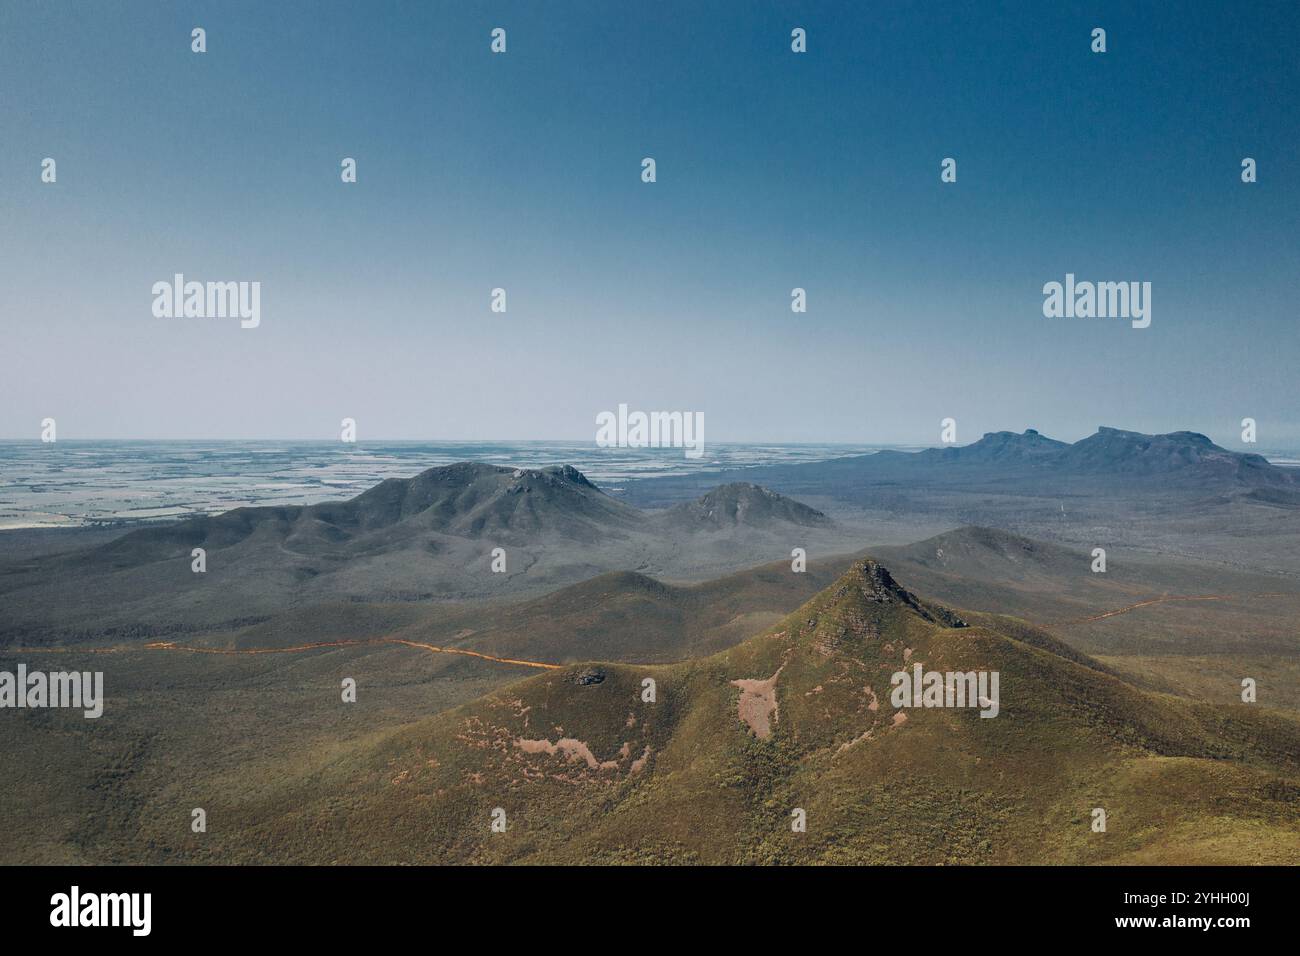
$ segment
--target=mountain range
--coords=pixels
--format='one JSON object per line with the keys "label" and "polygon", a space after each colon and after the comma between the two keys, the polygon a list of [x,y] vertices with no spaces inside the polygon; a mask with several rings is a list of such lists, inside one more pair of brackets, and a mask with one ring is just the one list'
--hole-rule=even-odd
{"label": "mountain range", "polygon": [[[1039,539],[1054,540],[1090,550],[1095,547],[1139,549],[1215,560],[1236,566],[1283,573],[1294,565],[1292,541],[1300,534],[1300,469],[1276,465],[1259,455],[1228,450],[1192,431],[1153,435],[1102,427],[1095,434],[1069,445],[1034,431],[989,433],[970,445],[912,452],[886,451],[817,462],[724,471],[708,476],[707,482],[742,480],[753,482],[821,509],[839,522],[849,516],[880,529],[911,522],[911,541],[925,536],[924,521],[933,525],[994,527]],[[670,476],[629,482],[624,498],[644,508],[663,508],[702,494],[701,476]]]}
{"label": "mountain range", "polygon": [[[0,562],[0,597],[7,603],[0,641],[159,636],[222,627],[239,627],[290,609],[332,602],[473,601],[536,595],[617,570],[695,582],[789,556],[795,547],[815,556],[859,552],[866,534],[916,540],[909,528],[980,524],[1091,548],[1160,544],[1268,569],[1283,564],[1287,527],[1300,531],[1300,486],[1295,471],[1274,466],[1260,456],[1229,451],[1190,431],[1155,436],[1106,428],[1070,445],[1035,432],[992,432],[969,446],[856,456],[817,463],[632,482],[619,497],[608,494],[571,466],[525,469],[467,462],[428,469],[410,478],[386,480],[350,500],[305,506],[238,508],[223,514],[143,527],[96,546]],[[195,549],[202,549],[206,571],[192,571]]]}
{"label": "mountain range", "polygon": [[[1019,433],[1004,431],[988,433],[969,445],[931,448],[916,452],[889,450],[820,462],[762,467],[710,475],[710,480],[744,475],[771,488],[818,488],[822,494],[835,494],[837,486],[851,480],[879,485],[923,479],[928,485],[951,485],[1035,482],[1039,493],[1049,493],[1062,483],[1087,484],[1092,490],[1131,489],[1133,480],[1159,480],[1162,489],[1200,492],[1246,492],[1258,489],[1300,490],[1300,472],[1274,465],[1261,455],[1227,450],[1201,434],[1189,430],[1154,436],[1102,426],[1096,433],[1073,444],[1052,439],[1031,428]],[[647,479],[632,485],[631,496],[644,505],[665,503],[692,486],[698,475]]]}
{"label": "mountain range", "polygon": [[[254,507],[137,529],[98,546],[11,562],[0,567],[0,590],[8,609],[0,638],[47,639],[123,635],[150,636],[246,623],[272,613],[322,602],[471,600],[539,593],[610,571],[637,571],[681,578],[704,578],[788,555],[796,545],[830,554],[846,550],[857,537],[814,509],[748,483],[732,483],[662,512],[644,512],[603,492],[572,466],[520,469],[469,462],[431,468],[409,479],[388,479],[348,501],[301,506]],[[202,549],[205,571],[194,572],[195,549]]]}

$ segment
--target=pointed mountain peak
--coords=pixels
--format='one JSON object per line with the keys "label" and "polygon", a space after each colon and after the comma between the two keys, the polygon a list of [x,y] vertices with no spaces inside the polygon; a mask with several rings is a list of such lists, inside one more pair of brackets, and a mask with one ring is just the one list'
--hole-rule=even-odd
{"label": "pointed mountain peak", "polygon": [[854,564],[831,588],[834,603],[855,602],[862,600],[870,604],[895,606],[908,609],[928,621],[952,628],[967,627],[967,623],[949,608],[923,601],[896,581],[888,569],[875,560],[868,558]]}
{"label": "pointed mountain peak", "polygon": [[591,488],[596,487],[583,473],[574,466],[568,464],[560,466],[550,466],[541,470],[541,473],[559,480],[570,482]]}

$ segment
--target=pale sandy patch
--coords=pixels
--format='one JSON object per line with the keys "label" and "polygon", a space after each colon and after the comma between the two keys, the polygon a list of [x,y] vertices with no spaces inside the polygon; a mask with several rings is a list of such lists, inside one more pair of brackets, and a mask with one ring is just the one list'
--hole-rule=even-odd
{"label": "pale sandy patch", "polygon": [[768,739],[771,734],[771,727],[779,717],[779,709],[775,691],[775,685],[784,666],[783,664],[772,677],[765,680],[747,679],[732,680],[731,684],[741,689],[738,705],[738,716],[759,739]]}
{"label": "pale sandy patch", "polygon": [[[554,743],[546,739],[534,740],[518,738],[514,742],[517,748],[529,754],[563,755],[570,762],[585,762],[588,768],[594,770],[608,770],[617,769],[619,760],[599,761],[586,743],[574,738],[562,738]],[[620,750],[620,759],[626,759],[630,754],[629,746],[626,742]]]}

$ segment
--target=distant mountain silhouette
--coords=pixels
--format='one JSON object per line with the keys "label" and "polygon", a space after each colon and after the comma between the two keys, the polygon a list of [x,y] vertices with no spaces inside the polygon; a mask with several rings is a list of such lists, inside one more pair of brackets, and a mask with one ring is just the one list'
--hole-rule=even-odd
{"label": "distant mountain silhouette", "polygon": [[[1156,482],[1155,493],[1236,496],[1285,508],[1298,503],[1292,492],[1300,492],[1300,469],[1278,467],[1257,454],[1236,452],[1218,446],[1202,434],[1186,431],[1151,436],[1104,426],[1093,435],[1072,444],[1046,437],[1036,430],[991,432],[969,445],[925,449],[916,453],[889,450],[816,462],[737,469],[705,476],[673,476],[630,482],[626,499],[643,507],[668,507],[703,493],[707,482],[744,480],[793,496],[816,495],[876,508],[900,511],[929,510],[952,502],[920,501],[924,495],[953,491],[1031,496],[1041,502],[1059,495],[1084,495],[1095,498],[1133,495],[1140,484]],[[964,521],[980,520],[981,515],[970,513],[968,501]],[[992,523],[992,514],[981,523]]]}
{"label": "distant mountain silhouette", "polygon": [[1008,431],[986,433],[980,440],[969,445],[927,449],[918,453],[887,451],[879,453],[891,461],[944,462],[976,463],[1023,462],[1049,461],[1070,447],[1067,443],[1046,437],[1032,428],[1020,434]]}
{"label": "distant mountain silhouette", "polygon": [[973,466],[1019,475],[1027,470],[1048,471],[1064,476],[1094,477],[1121,476],[1126,478],[1146,476],[1170,477],[1203,485],[1258,487],[1300,486],[1292,472],[1273,465],[1258,454],[1234,452],[1214,444],[1206,435],[1188,431],[1152,435],[1101,426],[1095,434],[1072,444],[1051,439],[1030,428],[1021,434],[1005,431],[988,433],[971,445],[928,449],[918,453],[883,452],[854,459],[869,468],[874,459],[880,466],[941,471],[951,466]]}
{"label": "distant mountain silhouette", "polygon": [[810,527],[828,526],[831,521],[825,514],[799,502],[757,485],[745,482],[735,482],[719,486],[695,501],[683,503],[668,510],[663,517],[666,523],[689,530],[740,526],[769,527],[779,522]]}
{"label": "distant mountain silhouette", "polygon": [[1148,435],[1103,426],[1093,435],[1067,447],[1054,462],[1056,467],[1082,474],[1174,476],[1209,484],[1216,483],[1235,484],[1251,487],[1296,485],[1294,474],[1271,464],[1262,455],[1233,452],[1215,444],[1207,437],[1196,432],[1183,431],[1162,435]]}

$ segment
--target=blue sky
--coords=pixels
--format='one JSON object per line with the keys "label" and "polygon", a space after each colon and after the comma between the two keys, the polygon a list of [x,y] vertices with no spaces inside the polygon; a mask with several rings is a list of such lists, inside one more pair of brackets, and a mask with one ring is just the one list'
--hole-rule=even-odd
{"label": "blue sky", "polygon": [[[1002,427],[1076,439],[1104,424],[1150,431],[1198,429],[1235,448],[1241,418],[1257,418],[1263,448],[1300,445],[1299,202],[1300,6],[1293,3],[374,3],[12,4],[0,8],[0,325],[4,346],[0,438],[37,438],[41,418],[56,417],[61,438],[331,438],[343,417],[357,418],[361,439],[594,439],[596,413],[617,408],[703,411],[707,440],[936,442],[941,418],[955,417],[961,442]],[[1082,279],[1151,281],[1153,325],[1138,331],[1122,320],[1044,319],[1041,287],[1070,271]],[[261,281],[262,323],[154,318],[150,288],[178,271],[193,279]],[[356,157],[359,182],[340,183],[339,160]],[[508,53],[490,54],[489,30],[507,29]],[[507,288],[509,312],[489,312],[489,291]],[[808,54],[790,52],[792,27],[808,30]],[[1240,183],[1243,156],[1258,160],[1259,182]],[[790,312],[792,287],[808,289],[808,313]],[[208,53],[190,53],[192,27],[207,29]],[[58,160],[58,183],[39,182],[43,157]],[[957,158],[958,182],[940,183],[940,160]],[[1108,52],[1090,53],[1090,30],[1107,29]],[[643,156],[657,159],[658,182],[640,182]]]}

